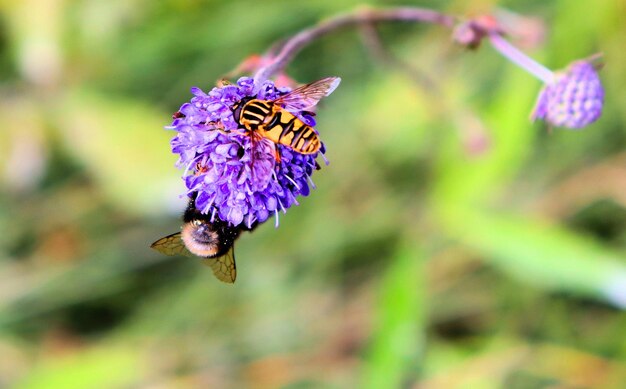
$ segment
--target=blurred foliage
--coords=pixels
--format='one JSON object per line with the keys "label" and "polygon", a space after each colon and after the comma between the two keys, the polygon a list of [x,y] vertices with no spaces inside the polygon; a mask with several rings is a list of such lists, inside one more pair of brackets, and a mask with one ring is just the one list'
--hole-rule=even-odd
{"label": "blurred foliage", "polygon": [[[604,52],[605,116],[582,132],[552,131],[527,121],[540,83],[502,58],[486,45],[471,53],[450,44],[449,31],[429,25],[379,25],[382,43],[412,71],[372,57],[358,30],[342,30],[307,47],[287,69],[301,83],[334,74],[343,77],[342,85],[321,107],[317,121],[332,163],[314,176],[318,189],[281,219],[281,228],[263,227],[237,241],[239,277],[234,287],[217,282],[207,268],[188,258],[166,258],[147,248],[152,241],[179,228],[183,186],[167,141],[174,135],[162,129],[195,85],[206,89],[250,54],[265,52],[273,43],[325,18],[364,4],[357,1],[266,1],[26,0],[0,3],[0,114],[4,122],[0,142],[0,387],[32,388],[363,387],[476,388],[626,388],[626,166],[625,23],[626,4],[621,0],[572,1],[423,1],[416,5],[471,16],[502,7],[528,17],[518,45],[554,70],[596,52]],[[390,6],[398,2],[379,0],[367,4]]]}

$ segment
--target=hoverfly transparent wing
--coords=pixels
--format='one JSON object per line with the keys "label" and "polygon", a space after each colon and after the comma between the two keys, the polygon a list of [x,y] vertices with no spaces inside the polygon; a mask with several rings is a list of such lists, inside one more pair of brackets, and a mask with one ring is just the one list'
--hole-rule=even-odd
{"label": "hoverfly transparent wing", "polygon": [[178,255],[190,256],[194,256],[186,247],[181,237],[181,232],[176,232],[178,233],[171,234],[160,239],[151,244],[151,248],[163,254],[171,256]]}
{"label": "hoverfly transparent wing", "polygon": [[216,257],[208,258],[203,258],[202,261],[203,263],[211,268],[215,276],[221,281],[227,283],[234,283],[236,278],[236,267],[234,251],[234,245],[229,248],[229,249],[224,255]]}
{"label": "hoverfly transparent wing", "polygon": [[299,87],[273,101],[274,103],[279,105],[288,110],[300,111],[315,106],[322,98],[331,94],[338,86],[341,80],[339,77],[327,77]]}

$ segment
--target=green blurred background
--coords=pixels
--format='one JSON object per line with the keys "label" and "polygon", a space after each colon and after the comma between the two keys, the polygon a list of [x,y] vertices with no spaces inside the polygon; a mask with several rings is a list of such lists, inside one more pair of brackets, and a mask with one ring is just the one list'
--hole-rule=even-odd
{"label": "green blurred background", "polygon": [[[301,83],[336,74],[344,79],[340,88],[320,106],[317,123],[332,163],[313,176],[318,188],[282,217],[279,230],[269,223],[237,241],[239,276],[235,285],[222,284],[195,259],[165,257],[148,249],[152,241],[179,228],[184,186],[168,143],[173,134],[163,129],[179,106],[190,98],[191,85],[207,89],[249,55],[266,51],[272,44],[324,18],[364,4],[355,1],[33,0],[0,1],[0,285],[0,387],[33,388],[321,388],[626,388],[626,129],[626,49],[626,3],[618,0],[582,1],[427,1],[406,3],[469,16],[504,8],[532,18],[511,20],[519,27],[518,45],[551,68],[562,68],[572,60],[603,51],[606,104],[602,120],[580,132],[553,130],[527,120],[541,83],[506,61],[487,45],[472,53],[453,45],[445,28],[420,25],[384,24],[378,30],[387,50],[404,65],[379,57],[375,42],[354,29],[337,32],[307,47],[287,69]],[[399,3],[379,0],[367,4],[390,6]]]}

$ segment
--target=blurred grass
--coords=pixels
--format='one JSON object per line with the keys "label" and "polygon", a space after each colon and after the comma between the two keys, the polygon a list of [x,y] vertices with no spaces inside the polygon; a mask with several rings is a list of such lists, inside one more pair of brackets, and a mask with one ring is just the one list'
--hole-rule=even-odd
{"label": "blurred grass", "polygon": [[379,321],[373,333],[373,343],[370,347],[364,368],[362,388],[401,387],[406,385],[406,372],[419,372],[420,356],[424,347],[424,333],[426,321],[426,304],[423,294],[424,286],[419,277],[423,272],[422,263],[425,259],[416,248],[411,246],[399,249],[392,263],[387,270],[380,286],[380,300],[375,314]]}
{"label": "blurred grass", "polygon": [[[172,114],[189,96],[189,86],[207,88],[249,54],[266,50],[274,42],[335,13],[351,9],[362,2],[232,2],[173,0],[164,2],[28,0],[21,2],[0,2],[0,115],[6,122],[0,138],[0,387],[40,388],[135,387],[289,387],[543,388],[548,387],[621,388],[626,380],[626,314],[626,211],[624,154],[626,109],[623,41],[626,36],[626,4],[617,0],[570,2],[419,2],[423,5],[473,15],[498,6],[543,20],[546,36],[526,51],[556,69],[575,59],[603,51],[607,103],[602,120],[583,131],[546,133],[544,126],[527,121],[540,83],[506,62],[487,46],[470,53],[451,45],[447,32],[433,26],[381,25],[381,39],[392,53],[418,71],[420,78],[372,59],[356,31],[339,32],[306,48],[288,69],[302,83],[329,75],[341,75],[343,84],[321,107],[317,120],[332,163],[313,176],[318,188],[282,218],[279,230],[265,226],[237,241],[239,276],[234,287],[218,283],[207,269],[190,259],[163,257],[148,250],[150,242],[179,228],[183,186],[167,143],[173,134],[162,129]],[[372,5],[393,5],[397,2],[371,1]]]}

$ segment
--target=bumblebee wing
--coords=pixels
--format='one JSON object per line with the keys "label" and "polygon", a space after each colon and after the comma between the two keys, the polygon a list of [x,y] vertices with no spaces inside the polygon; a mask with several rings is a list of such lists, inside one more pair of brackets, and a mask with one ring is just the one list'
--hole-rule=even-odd
{"label": "bumblebee wing", "polygon": [[285,95],[280,97],[273,102],[288,110],[293,110],[300,111],[315,106],[322,98],[331,94],[338,86],[341,80],[339,77],[327,77],[302,86],[295,89]]}
{"label": "bumblebee wing", "polygon": [[163,254],[171,256],[177,255],[194,256],[186,247],[181,237],[181,233],[178,232],[173,234],[166,236],[152,243],[150,247],[155,250]]}
{"label": "bumblebee wing", "polygon": [[227,283],[234,283],[236,278],[236,267],[234,251],[234,246],[231,246],[230,248],[224,255],[216,257],[202,259],[203,263],[211,268],[215,276],[221,281]]}

